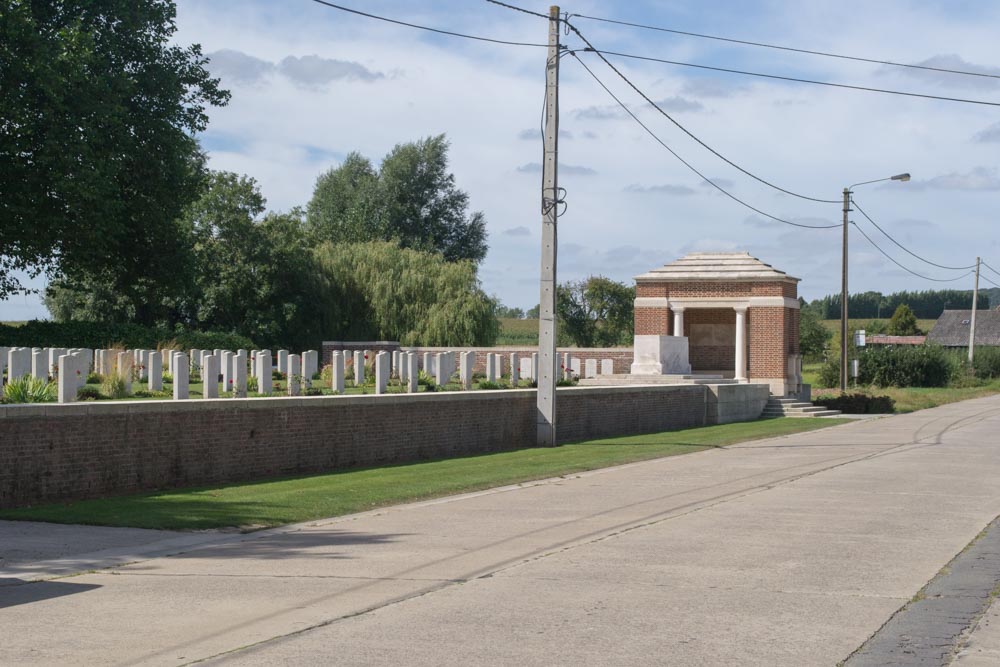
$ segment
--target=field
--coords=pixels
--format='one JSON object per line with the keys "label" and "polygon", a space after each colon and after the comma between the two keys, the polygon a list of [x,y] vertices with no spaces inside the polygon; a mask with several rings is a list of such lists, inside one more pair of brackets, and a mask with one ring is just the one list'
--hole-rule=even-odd
{"label": "field", "polygon": [[500,318],[501,330],[496,345],[500,346],[513,345],[537,346],[538,342],[538,319],[531,319]]}

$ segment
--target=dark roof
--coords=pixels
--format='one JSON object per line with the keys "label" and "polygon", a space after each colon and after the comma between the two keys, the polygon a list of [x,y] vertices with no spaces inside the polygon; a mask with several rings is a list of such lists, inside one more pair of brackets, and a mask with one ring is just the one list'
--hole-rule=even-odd
{"label": "dark roof", "polygon": [[[967,347],[969,342],[971,310],[946,310],[938,319],[929,333],[927,338],[928,342],[954,347]],[[976,330],[975,345],[1000,346],[1000,310],[977,310],[976,317]]]}
{"label": "dark roof", "polygon": [[922,335],[905,336],[901,336],[878,334],[871,334],[867,336],[866,345],[923,345],[926,341],[926,336]]}

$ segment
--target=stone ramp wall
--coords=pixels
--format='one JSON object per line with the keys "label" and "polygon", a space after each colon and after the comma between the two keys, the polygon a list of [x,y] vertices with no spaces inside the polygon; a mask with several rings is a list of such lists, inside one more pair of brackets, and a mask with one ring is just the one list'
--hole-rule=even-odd
{"label": "stone ramp wall", "polygon": [[[530,447],[534,443],[536,423],[535,390],[448,392],[411,395],[348,396],[24,405],[0,406],[0,507],[6,508],[73,499],[101,497],[152,490],[236,482],[469,455]],[[680,386],[575,387],[558,389],[558,433],[560,442],[662,431],[717,423],[726,412],[717,398],[712,408],[710,387]],[[742,411],[740,417],[757,418],[767,397],[756,411]]]}

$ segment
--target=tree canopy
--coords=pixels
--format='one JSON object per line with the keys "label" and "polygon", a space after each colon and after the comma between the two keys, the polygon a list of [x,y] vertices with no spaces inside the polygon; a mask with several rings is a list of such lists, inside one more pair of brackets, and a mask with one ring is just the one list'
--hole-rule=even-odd
{"label": "tree canopy", "polygon": [[178,224],[181,211],[198,193],[204,174],[204,160],[193,134],[207,127],[206,107],[226,105],[230,96],[208,72],[199,45],[181,46],[170,43],[176,28],[173,0],[0,0],[0,177],[0,297],[23,289],[10,271],[19,270],[76,280],[87,276],[139,300],[153,282],[159,290],[184,276],[177,263],[185,261],[186,243]]}
{"label": "tree canopy", "polygon": [[900,304],[896,309],[891,318],[887,330],[887,334],[900,336],[917,335],[922,333],[918,326],[917,319],[915,315],[908,305],[904,304]]}
{"label": "tree canopy", "polygon": [[633,320],[635,292],[634,288],[601,276],[593,276],[585,280],[558,285],[556,306],[559,326],[558,331],[561,339],[581,347],[597,347],[627,345],[632,343],[634,324]]}
{"label": "tree canopy", "polygon": [[400,247],[440,253],[447,261],[469,260],[477,263],[485,257],[487,247],[484,215],[480,212],[468,213],[469,196],[455,185],[455,179],[448,169],[448,142],[443,134],[415,142],[396,145],[384,158],[379,169],[375,169],[369,160],[357,153],[350,153],[341,165],[323,174],[317,179],[313,197],[308,206],[307,221],[311,236],[319,242],[350,243],[381,240],[397,242]]}

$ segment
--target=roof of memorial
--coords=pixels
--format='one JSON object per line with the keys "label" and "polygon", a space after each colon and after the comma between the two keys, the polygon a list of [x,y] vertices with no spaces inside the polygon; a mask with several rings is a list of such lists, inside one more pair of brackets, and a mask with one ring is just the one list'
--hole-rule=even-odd
{"label": "roof of memorial", "polygon": [[700,252],[689,254],[675,261],[643,274],[636,276],[636,280],[679,281],[689,282],[698,281],[733,281],[737,282],[800,281],[782,271],[778,270],[745,252]]}

